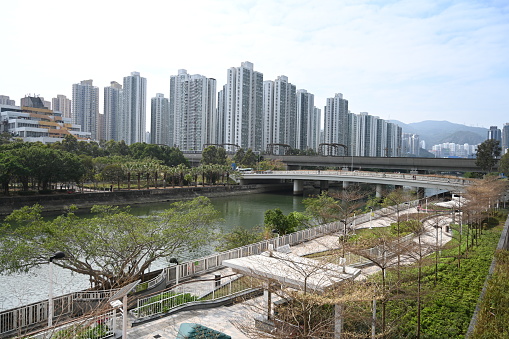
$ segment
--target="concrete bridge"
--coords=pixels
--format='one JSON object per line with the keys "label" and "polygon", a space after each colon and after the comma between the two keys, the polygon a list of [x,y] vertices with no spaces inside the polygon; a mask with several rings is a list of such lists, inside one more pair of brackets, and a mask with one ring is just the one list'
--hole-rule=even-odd
{"label": "concrete bridge", "polygon": [[343,182],[343,187],[347,187],[350,182],[366,183],[376,185],[376,196],[381,197],[383,185],[406,186],[415,187],[418,192],[423,192],[423,188],[430,188],[439,189],[456,192],[462,192],[467,185],[472,184],[470,180],[459,178],[427,175],[377,172],[336,170],[329,170],[325,171],[315,170],[300,170],[296,171],[255,171],[241,174],[240,184],[267,183],[279,183],[286,180],[293,180],[293,191],[295,195],[303,194],[303,181],[319,181],[321,189],[327,189],[330,181]]}
{"label": "concrete bridge", "polygon": [[[475,159],[459,158],[427,158],[405,157],[367,157],[345,156],[292,156],[270,155],[263,155],[263,159],[277,159],[283,161],[289,170],[294,170],[304,168],[326,167],[331,168],[348,168],[349,170],[376,169],[395,171],[402,171],[406,172],[415,171],[419,173],[442,172],[470,172],[481,171],[475,164]],[[201,160],[201,153],[192,154],[186,153],[185,156],[193,166],[198,166]],[[494,169],[495,172],[498,167],[498,162]]]}

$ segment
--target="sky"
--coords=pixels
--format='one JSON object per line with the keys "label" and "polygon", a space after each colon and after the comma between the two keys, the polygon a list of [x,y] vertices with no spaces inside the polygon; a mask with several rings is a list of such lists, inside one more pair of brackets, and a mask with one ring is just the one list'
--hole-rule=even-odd
{"label": "sky", "polygon": [[275,80],[277,76],[286,75],[291,83],[315,95],[315,106],[322,109],[327,99],[341,92],[353,113],[367,112],[386,120],[397,120],[407,123],[429,120],[442,120],[479,127],[500,126],[509,121],[509,0],[298,0],[147,0],[143,1],[91,0],[87,1],[49,0],[18,0],[3,2],[0,8],[1,54],[0,95],[7,95],[19,105],[19,99],[28,94],[37,94],[49,100],[60,93],[72,98],[72,84],[89,79],[100,88],[102,114],[102,90],[113,81],[120,82],[134,70],[147,79],[147,100],[161,92],[168,98],[170,76],[177,74],[179,69],[217,79],[218,91],[226,82],[227,68],[240,66],[243,61],[252,61],[255,70],[263,73],[265,80]]}

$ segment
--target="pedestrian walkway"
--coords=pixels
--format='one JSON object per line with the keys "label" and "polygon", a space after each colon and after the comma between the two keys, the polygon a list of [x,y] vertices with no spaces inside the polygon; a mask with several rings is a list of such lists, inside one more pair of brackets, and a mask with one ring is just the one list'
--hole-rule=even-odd
{"label": "pedestrian walkway", "polygon": [[[169,339],[175,339],[181,323],[197,323],[227,334],[236,339],[250,338],[234,325],[237,323],[245,323],[246,319],[253,319],[259,315],[260,308],[253,305],[261,302],[262,298],[258,297],[247,301],[229,306],[200,310],[183,311],[128,329],[128,338],[150,339],[154,338]],[[451,218],[442,216],[437,220],[425,221],[425,231],[421,238],[421,242],[426,246],[435,246],[438,241],[441,247],[451,239],[451,234],[445,231],[445,226],[452,222]],[[301,256],[308,254],[322,252],[327,250],[339,248],[338,234],[334,235],[327,235],[291,247],[291,253]],[[235,273],[229,267],[199,276],[196,280],[204,280],[209,279],[209,281],[198,281],[188,284],[189,288],[203,295],[211,291],[214,285],[213,279],[218,273],[223,277],[221,283],[226,283],[232,277],[226,277]],[[382,227],[388,226],[395,219],[388,217],[378,219],[355,225],[355,229]],[[379,267],[372,265],[363,268],[360,278],[379,272]],[[405,265],[411,263],[410,258],[406,258],[402,261]],[[407,213],[417,213],[417,209],[407,209]]]}

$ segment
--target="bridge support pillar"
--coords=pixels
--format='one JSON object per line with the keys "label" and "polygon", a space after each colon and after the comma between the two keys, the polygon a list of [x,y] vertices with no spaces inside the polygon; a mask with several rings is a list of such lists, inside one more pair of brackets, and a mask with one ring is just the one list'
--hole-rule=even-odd
{"label": "bridge support pillar", "polygon": [[321,180],[320,183],[320,193],[324,191],[328,191],[329,189],[329,181],[327,180]]}
{"label": "bridge support pillar", "polygon": [[377,198],[381,198],[382,196],[382,184],[376,184],[376,196]]}
{"label": "bridge support pillar", "polygon": [[343,189],[344,189],[348,188],[349,184],[349,182],[347,181],[343,181],[342,184]]}
{"label": "bridge support pillar", "polygon": [[297,179],[293,181],[293,195],[302,195],[303,193],[303,180],[299,179]]}

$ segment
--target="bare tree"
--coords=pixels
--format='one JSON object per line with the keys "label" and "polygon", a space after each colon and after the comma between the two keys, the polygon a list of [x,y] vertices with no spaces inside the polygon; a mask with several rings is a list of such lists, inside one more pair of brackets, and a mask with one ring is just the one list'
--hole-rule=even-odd
{"label": "bare tree", "polygon": [[319,220],[325,220],[329,221],[338,220],[344,225],[343,231],[339,238],[342,245],[342,257],[341,261],[343,265],[343,271],[344,273],[346,263],[345,256],[345,244],[352,229],[353,219],[355,215],[365,203],[364,200],[368,194],[368,192],[364,191],[357,185],[351,185],[346,188],[337,192],[324,192],[313,201],[308,204],[308,207],[312,206],[313,208],[307,208],[308,212],[312,214],[313,217]]}
{"label": "bare tree", "polygon": [[[384,217],[387,218],[396,224],[397,238],[396,238],[398,246],[400,245],[401,231],[403,212],[409,208],[409,202],[413,197],[411,193],[400,188],[392,191],[385,195],[383,200],[382,205],[385,209]],[[400,278],[400,272],[401,256],[400,251],[397,251],[397,267],[398,281]],[[409,220],[409,212],[404,213],[407,221]]]}

